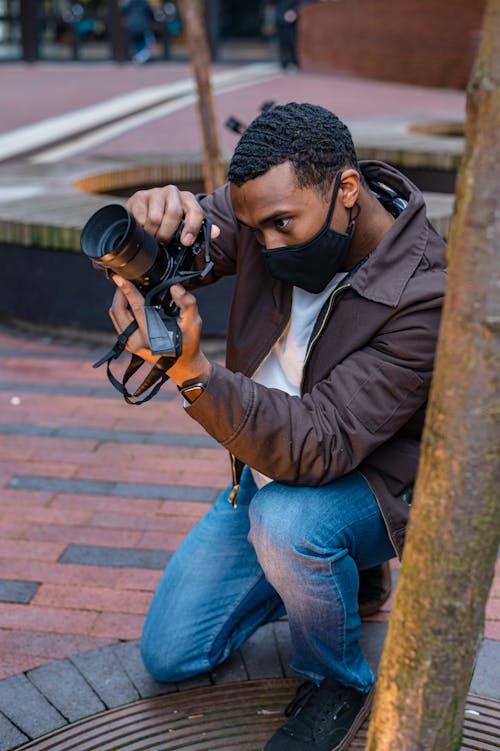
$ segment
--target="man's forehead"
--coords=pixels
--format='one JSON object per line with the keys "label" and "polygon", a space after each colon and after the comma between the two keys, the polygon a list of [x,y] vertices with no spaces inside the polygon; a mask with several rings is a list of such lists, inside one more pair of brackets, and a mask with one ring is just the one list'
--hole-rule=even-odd
{"label": "man's forehead", "polygon": [[299,188],[294,168],[289,161],[281,164],[274,166],[261,175],[245,182],[241,185],[230,184],[230,192],[232,199],[239,203],[245,204],[250,201],[252,204],[262,201],[268,201],[275,197],[286,197],[290,196]]}
{"label": "man's forehead", "polygon": [[252,178],[246,179],[245,182],[237,187],[242,187],[251,183],[254,184],[266,183],[278,179],[284,180],[288,182],[297,182],[297,178],[294,166],[291,161],[287,160],[278,164],[272,165],[263,172]]}

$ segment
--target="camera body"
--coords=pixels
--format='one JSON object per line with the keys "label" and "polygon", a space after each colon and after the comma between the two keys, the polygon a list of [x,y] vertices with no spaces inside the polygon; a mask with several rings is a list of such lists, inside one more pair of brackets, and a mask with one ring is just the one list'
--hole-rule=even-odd
{"label": "camera body", "polygon": [[153,291],[149,301],[168,312],[172,305],[167,286],[154,295],[154,290],[165,282],[191,270],[196,256],[203,250],[204,236],[203,228],[192,246],[183,246],[180,239],[184,223],[179,226],[173,239],[169,244],[160,243],[138,223],[132,214],[119,204],[110,204],[103,207],[90,217],[82,231],[80,241],[82,250],[92,262],[94,267],[108,275],[115,273],[132,282],[145,296]]}
{"label": "camera body", "polygon": [[[82,251],[91,260],[94,267],[108,275],[115,273],[132,282],[145,295],[145,314],[152,353],[178,358],[182,348],[182,340],[176,321],[178,310],[172,300],[169,290],[174,283],[182,283],[194,278],[202,278],[214,267],[209,257],[210,223],[204,220],[201,230],[192,246],[183,246],[180,240],[183,222],[178,228],[172,241],[167,244],[160,243],[138,223],[132,214],[119,204],[108,204],[92,215],[83,228],[80,241]],[[196,257],[202,253],[205,266],[193,271]]]}

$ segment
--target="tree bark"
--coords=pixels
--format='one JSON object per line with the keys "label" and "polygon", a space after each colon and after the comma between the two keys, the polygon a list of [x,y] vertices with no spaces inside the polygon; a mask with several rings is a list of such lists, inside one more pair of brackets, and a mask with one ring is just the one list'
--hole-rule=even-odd
{"label": "tree bark", "polygon": [[210,52],[203,17],[200,0],[179,0],[179,10],[186,34],[188,47],[196,81],[198,94],[198,108],[202,132],[203,148],[203,166],[205,190],[211,192],[225,181],[225,173],[220,153],[217,128],[210,77]]}
{"label": "tree bark", "polygon": [[400,578],[382,659],[366,751],[455,751],[460,748],[465,702],[484,623],[484,612],[497,553],[500,514],[500,209],[499,169],[500,163],[500,0],[487,1],[481,45],[467,91],[466,146],[457,185],[456,204],[448,246],[449,275],[440,338],[423,439],[422,452]]}

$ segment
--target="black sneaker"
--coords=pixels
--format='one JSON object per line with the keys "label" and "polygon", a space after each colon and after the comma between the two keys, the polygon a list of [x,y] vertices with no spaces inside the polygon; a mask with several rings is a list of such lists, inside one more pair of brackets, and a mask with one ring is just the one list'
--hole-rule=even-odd
{"label": "black sneaker", "polygon": [[374,690],[366,694],[343,686],[333,679],[324,679],[319,686],[309,682],[300,686],[294,699],[286,708],[285,713],[289,718],[276,732],[264,747],[264,751],[341,751],[349,746],[359,728],[368,714]]}

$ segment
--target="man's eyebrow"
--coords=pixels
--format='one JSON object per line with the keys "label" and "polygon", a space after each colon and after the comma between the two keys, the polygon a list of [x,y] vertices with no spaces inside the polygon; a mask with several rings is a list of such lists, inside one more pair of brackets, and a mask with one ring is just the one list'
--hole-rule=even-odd
{"label": "man's eyebrow", "polygon": [[[285,209],[280,209],[275,211],[271,214],[265,217],[259,221],[259,226],[263,225],[278,218],[282,218],[284,215],[289,213],[289,211]],[[238,223],[247,228],[253,230],[257,228],[247,224],[237,217],[236,216]]]}
{"label": "man's eyebrow", "polygon": [[289,210],[283,209],[278,209],[271,214],[267,216],[263,219],[261,220],[261,224],[265,224],[276,219],[281,218],[286,214],[290,213]]}
{"label": "man's eyebrow", "polygon": [[253,230],[254,228],[244,222],[236,215],[235,214],[237,222],[242,226],[248,229]]}

